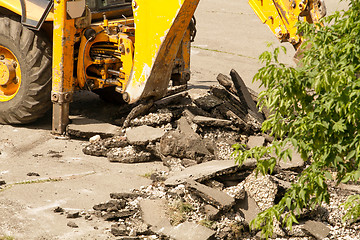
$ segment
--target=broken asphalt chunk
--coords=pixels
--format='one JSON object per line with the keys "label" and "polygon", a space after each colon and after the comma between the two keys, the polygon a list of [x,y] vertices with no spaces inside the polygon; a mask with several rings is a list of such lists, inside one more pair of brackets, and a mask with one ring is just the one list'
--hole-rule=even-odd
{"label": "broken asphalt chunk", "polygon": [[73,213],[68,213],[67,216],[67,218],[77,218],[81,217],[79,212],[71,212]]}
{"label": "broken asphalt chunk", "polygon": [[110,193],[110,198],[115,199],[128,199],[126,198],[134,199],[140,196],[141,196],[141,194],[135,193]]}
{"label": "broken asphalt chunk", "polygon": [[203,199],[207,203],[217,207],[218,209],[222,210],[226,210],[230,208],[235,202],[234,198],[222,191],[204,185],[192,180],[187,180],[186,183],[186,187],[196,195],[197,195]]}
{"label": "broken asphalt chunk", "polygon": [[71,136],[88,139],[96,135],[100,135],[102,139],[103,138],[112,137],[118,134],[119,134],[119,132],[120,128],[114,125],[96,120],[95,119],[91,119],[80,117],[73,117],[71,118],[71,122],[68,126],[67,129],[67,133]]}
{"label": "broken asphalt chunk", "polygon": [[234,207],[235,211],[239,211],[242,217],[244,218],[246,223],[249,224],[250,224],[251,221],[256,218],[256,217],[261,211],[259,207],[257,205],[254,199],[252,198],[246,193],[244,199],[239,200]]}
{"label": "broken asphalt chunk", "polygon": [[249,159],[244,162],[243,166],[239,167],[233,160],[215,160],[203,163],[189,167],[180,172],[175,172],[169,175],[168,179],[165,181],[165,185],[172,186],[185,183],[189,179],[195,180],[200,182],[214,177],[219,176],[237,171],[240,168],[248,169],[254,168],[256,164],[256,160],[252,159]]}
{"label": "broken asphalt chunk", "polygon": [[206,111],[209,111],[217,106],[222,104],[223,102],[222,100],[213,95],[208,95],[201,97],[194,100],[194,102],[197,106]]}
{"label": "broken asphalt chunk", "polygon": [[247,145],[247,147],[251,149],[251,148],[259,146],[264,146],[265,142],[265,137],[261,136],[250,136],[246,145]]}
{"label": "broken asphalt chunk", "polygon": [[126,131],[127,141],[132,145],[146,145],[150,142],[153,142],[160,139],[165,133],[165,130],[160,128],[156,128],[144,125],[145,126],[141,126],[127,129]]}
{"label": "broken asphalt chunk", "polygon": [[215,220],[218,219],[220,211],[218,209],[211,205],[205,205],[203,210],[207,218],[207,219],[211,220]]}
{"label": "broken asphalt chunk", "polygon": [[303,231],[313,236],[317,239],[320,240],[325,238],[329,235],[330,231],[329,227],[327,227],[324,223],[316,221],[308,220],[310,221],[306,221],[303,227]]}
{"label": "broken asphalt chunk", "polygon": [[111,208],[122,209],[125,207],[126,203],[124,200],[111,200],[105,203],[101,203],[93,206],[93,209],[99,211],[105,211]]}
{"label": "broken asphalt chunk", "polygon": [[166,156],[170,156],[178,158],[186,158],[194,160],[200,163],[206,160],[211,160],[214,158],[214,154],[211,153],[207,147],[205,142],[199,137],[195,137],[198,135],[196,133],[190,134],[185,134],[178,131],[169,131],[161,138],[159,148],[160,153]]}
{"label": "broken asphalt chunk", "polygon": [[282,170],[296,170],[303,167],[305,163],[300,154],[300,153],[297,152],[293,146],[289,146],[288,148],[292,151],[292,159],[290,162],[287,158],[287,161],[282,161],[284,160],[279,161],[279,165]]}
{"label": "broken asphalt chunk", "polygon": [[68,227],[74,228],[78,228],[79,227],[75,222],[71,221],[70,220],[67,224]]}
{"label": "broken asphalt chunk", "polygon": [[155,232],[157,232],[161,229],[166,228],[170,228],[171,226],[170,220],[168,217],[168,207],[167,209],[168,204],[166,200],[160,199],[152,200],[148,199],[144,199],[140,201],[140,206],[142,218],[145,223],[151,226],[151,230]]}
{"label": "broken asphalt chunk", "polygon": [[243,103],[245,103],[250,110],[254,113],[254,117],[261,123],[265,120],[264,119],[262,115],[259,111],[255,103],[252,98],[250,93],[247,88],[244,82],[238,73],[233,69],[230,72],[230,74],[231,78],[234,84],[235,89],[237,90],[237,94]]}
{"label": "broken asphalt chunk", "polygon": [[151,160],[151,153],[147,152],[148,151],[143,151],[139,149],[135,146],[130,145],[123,148],[112,148],[109,152],[108,150],[107,155],[106,155],[110,162],[130,163],[134,163],[147,162]]}
{"label": "broken asphalt chunk", "polygon": [[228,120],[213,118],[201,116],[196,116],[193,118],[193,122],[201,126],[212,127],[231,127],[232,125],[232,121]]}
{"label": "broken asphalt chunk", "polygon": [[126,218],[131,216],[135,213],[133,211],[127,210],[119,210],[121,211],[109,212],[108,212],[102,216],[105,219],[103,220],[110,221],[115,220],[121,218]]}
{"label": "broken asphalt chunk", "polygon": [[198,224],[191,222],[184,222],[174,227],[164,228],[161,232],[166,235],[173,239],[178,240],[210,240],[214,236],[216,232],[208,228]]}

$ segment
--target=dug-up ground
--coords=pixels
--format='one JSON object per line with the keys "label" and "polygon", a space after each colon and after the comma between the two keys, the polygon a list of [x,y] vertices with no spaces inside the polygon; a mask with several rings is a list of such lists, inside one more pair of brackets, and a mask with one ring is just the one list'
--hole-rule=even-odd
{"label": "dug-up ground", "polygon": [[[168,96],[151,104],[129,106],[107,105],[101,102],[93,105],[92,111],[74,108],[65,139],[50,137],[46,130],[32,129],[19,129],[8,126],[1,127],[11,134],[1,141],[1,161],[7,163],[6,170],[1,171],[0,228],[2,239],[173,239],[177,240],[240,239],[261,239],[260,233],[249,229],[249,223],[259,213],[277,203],[307,165],[295,151],[291,162],[280,162],[272,175],[256,177],[253,171],[257,162],[250,158],[241,166],[237,165],[232,154],[231,144],[240,143],[249,147],[270,145],[273,139],[259,130],[269,111],[258,112],[256,92],[246,87],[245,83],[235,70],[231,70],[230,76],[220,74],[216,77],[219,83],[207,89],[187,89],[183,86],[169,88]],[[349,195],[359,193],[360,187],[356,185],[337,186],[329,181],[331,196],[330,205],[325,204],[312,211],[305,211],[299,217],[299,223],[290,231],[276,223],[273,239],[360,239],[360,222],[349,225],[342,224],[341,219],[345,212],[341,205]],[[111,122],[105,122],[95,116],[93,112],[100,112]],[[43,131],[42,135],[32,136],[32,131]],[[14,136],[19,134],[24,138],[17,143]]]}
{"label": "dug-up ground", "polygon": [[[258,112],[256,105],[259,84],[250,82],[252,77],[260,66],[256,58],[265,49],[266,41],[276,41],[267,28],[261,24],[245,1],[230,0],[220,3],[214,0],[202,0],[197,11],[198,35],[192,50],[192,79],[187,90],[181,87],[172,88],[167,97],[148,105],[138,106],[131,119],[126,117],[133,106],[121,106],[105,103],[92,93],[83,92],[77,93],[71,107],[71,120],[67,138],[56,138],[50,134],[51,126],[51,112],[37,123],[25,126],[0,126],[0,239],[175,239],[179,240],[234,239],[260,239],[257,231],[249,231],[249,222],[261,211],[277,203],[286,190],[307,165],[295,153],[293,161],[279,164],[272,175],[254,177],[255,162],[250,159],[241,167],[233,161],[231,144],[242,143],[248,147],[271,144],[272,138],[260,132],[260,124],[267,116],[268,112]],[[312,211],[303,212],[297,225],[290,232],[277,223],[273,239],[360,239],[360,226],[359,221],[349,225],[342,224],[341,219],[345,212],[341,205],[349,195],[359,193],[360,189],[358,185],[345,185],[337,186],[329,181],[330,205],[325,204]],[[339,8],[338,3],[330,1],[327,5],[329,12]],[[238,70],[229,72],[231,68]]]}

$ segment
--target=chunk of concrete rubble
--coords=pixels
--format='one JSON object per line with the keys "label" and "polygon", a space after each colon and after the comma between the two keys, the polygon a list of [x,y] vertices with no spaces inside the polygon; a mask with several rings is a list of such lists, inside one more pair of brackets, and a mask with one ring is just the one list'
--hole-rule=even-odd
{"label": "chunk of concrete rubble", "polygon": [[134,199],[142,195],[138,193],[126,192],[122,192],[120,193],[110,193],[110,198],[115,199]]}
{"label": "chunk of concrete rubble", "polygon": [[145,223],[150,225],[152,231],[157,232],[161,229],[166,227],[169,228],[171,227],[170,219],[168,217],[168,203],[166,200],[162,199],[158,199],[152,200],[148,199],[144,199],[139,202],[142,218]]}
{"label": "chunk of concrete rubble", "polygon": [[93,209],[97,211],[105,211],[112,208],[115,208],[119,210],[124,208],[126,204],[126,201],[124,200],[111,200],[105,203],[101,203],[93,206]]}
{"label": "chunk of concrete rubble", "polygon": [[255,173],[251,173],[245,180],[244,187],[246,191],[256,202],[259,207],[262,211],[267,209],[273,206],[274,204],[275,197],[278,189],[276,184],[272,181],[272,178],[268,175],[265,176],[259,175],[256,177]]}
{"label": "chunk of concrete rubble", "polygon": [[248,140],[247,144],[246,144],[249,149],[254,148],[252,147],[264,146],[265,142],[265,137],[261,136],[250,136]]}
{"label": "chunk of concrete rubble", "polygon": [[188,136],[189,137],[193,138],[200,139],[200,137],[194,130],[189,123],[186,117],[182,116],[177,122],[177,129],[182,133]]}
{"label": "chunk of concrete rubble", "polygon": [[92,143],[96,142],[101,140],[101,136],[99,135],[94,135],[93,137],[89,138],[89,142]]}
{"label": "chunk of concrete rubble", "polygon": [[[185,167],[182,164],[182,163],[181,159],[172,157],[171,156],[161,157],[164,166],[168,167],[170,170],[171,171],[180,171]],[[196,164],[197,164],[196,160],[195,163]]]}
{"label": "chunk of concrete rubble", "polygon": [[330,231],[329,227],[327,227],[324,223],[310,220],[308,221],[306,221],[302,229],[307,233],[311,235],[317,239],[320,240],[325,238],[329,235]]}
{"label": "chunk of concrete rubble", "polygon": [[213,118],[201,116],[196,116],[193,118],[193,122],[201,126],[210,127],[228,127],[232,126],[232,121],[228,120]]}
{"label": "chunk of concrete rubble", "polygon": [[142,240],[145,238],[138,236],[120,236],[115,239],[119,240]]}
{"label": "chunk of concrete rubble", "polygon": [[151,160],[151,153],[144,151],[140,150],[134,146],[126,146],[128,147],[120,148],[113,148],[108,151],[107,156],[110,162],[131,163],[136,163],[147,162]]}
{"label": "chunk of concrete rubble", "polygon": [[212,94],[218,98],[223,100],[223,105],[234,113],[240,118],[244,120],[248,112],[248,110],[247,106],[243,104],[239,98],[225,89],[225,88],[218,86],[211,86],[210,89]]}
{"label": "chunk of concrete rubble", "polygon": [[145,126],[142,126],[131,128],[126,129],[126,133],[127,141],[132,145],[146,145],[150,142],[153,142],[160,139],[165,133],[165,130],[160,128],[156,128],[144,125]]}
{"label": "chunk of concrete rubble", "polygon": [[248,169],[254,168],[256,165],[256,160],[252,159],[247,159],[244,163],[240,168],[233,160],[215,160],[203,163],[189,167],[180,172],[175,172],[169,175],[168,179],[165,181],[165,185],[169,186],[173,186],[184,183],[188,180],[191,179],[199,182],[210,179],[214,177],[219,176],[226,174],[232,173],[238,170],[239,168]]}
{"label": "chunk of concrete rubble", "polygon": [[67,216],[67,218],[77,218],[81,217],[79,212],[78,211],[76,212],[68,213]]}
{"label": "chunk of concrete rubble", "polygon": [[235,186],[231,186],[224,189],[223,191],[229,195],[230,196],[234,198],[239,200],[240,199],[244,199],[246,194],[245,190],[244,185],[240,183],[241,184],[239,184]]}
{"label": "chunk of concrete rubble", "polygon": [[140,207],[143,221],[150,226],[151,231],[159,234],[164,235],[176,240],[206,240],[211,238],[215,233],[215,232],[203,226],[193,223],[187,222],[180,224],[176,226],[171,226],[170,221],[168,217],[168,204],[166,200],[160,199],[152,200],[148,199],[144,199],[140,201]]}
{"label": "chunk of concrete rubble", "polygon": [[79,227],[75,222],[71,221],[70,220],[67,224],[68,227],[74,228],[78,228]]}
{"label": "chunk of concrete rubble", "polygon": [[191,222],[186,221],[186,222],[180,224],[174,227],[166,228],[162,229],[161,232],[162,233],[168,236],[173,239],[178,240],[208,240],[212,239],[216,232],[208,228],[198,224]]}
{"label": "chunk of concrete rubble", "polygon": [[108,154],[109,149],[105,147],[105,146],[98,142],[94,142],[86,146],[82,149],[83,153],[87,155],[98,156],[106,156],[107,152]]}
{"label": "chunk of concrete rubble", "polygon": [[201,98],[208,95],[208,90],[203,89],[199,89],[193,88],[195,89],[189,89],[187,92],[192,101],[194,101],[199,98]]}
{"label": "chunk of concrete rubble", "polygon": [[[31,172],[27,173],[27,176],[40,176],[40,174],[35,172]],[[0,184],[1,186],[1,182]]]}
{"label": "chunk of concrete rubble", "polygon": [[221,73],[219,73],[217,77],[217,79],[220,85],[221,85],[227,89],[229,91],[234,94],[237,94],[237,92],[235,88],[234,84],[231,79],[227,76]]}
{"label": "chunk of concrete rubble", "polygon": [[96,135],[100,135],[102,137],[100,138],[105,138],[112,137],[119,134],[121,129],[117,126],[107,123],[99,121],[94,119],[90,119],[82,117],[70,117],[71,121],[71,122],[67,127],[67,133],[71,136],[88,139]]}
{"label": "chunk of concrete rubble", "polygon": [[132,119],[130,122],[130,126],[141,126],[145,125],[152,126],[158,126],[170,123],[173,117],[173,113],[170,111],[166,109],[159,109],[158,111],[154,113],[150,113],[144,116]]}
{"label": "chunk of concrete rubble", "polygon": [[230,196],[224,192],[204,185],[192,180],[187,180],[186,183],[186,187],[196,195],[197,195],[201,198],[207,203],[217,207],[218,209],[222,210],[226,210],[230,208],[234,205],[235,201],[233,197]]}
{"label": "chunk of concrete rubble", "polygon": [[211,205],[205,205],[203,210],[208,220],[215,220],[219,218],[219,215],[220,211],[218,209]]}
{"label": "chunk of concrete rubble", "polygon": [[105,219],[103,220],[110,221],[121,218],[126,218],[131,216],[135,213],[133,211],[129,210],[122,210],[118,211],[110,212],[105,213],[102,217]]}
{"label": "chunk of concrete rubble", "polygon": [[287,190],[291,187],[292,183],[291,182],[282,180],[273,176],[270,176],[273,181],[277,183],[278,186],[286,190]]}
{"label": "chunk of concrete rubble", "polygon": [[111,233],[115,236],[124,236],[128,235],[129,232],[128,231],[125,225],[126,224],[115,224],[111,226]]}
{"label": "chunk of concrete rubble", "polygon": [[159,147],[159,151],[162,155],[167,156],[172,156],[178,158],[186,158],[190,159],[195,160],[199,163],[204,161],[213,160],[214,156],[207,148],[206,144],[200,137],[198,138],[191,135],[184,134],[177,131],[171,131],[166,133],[161,139]]}
{"label": "chunk of concrete rubble", "polygon": [[57,207],[53,210],[55,213],[63,213],[65,210],[59,206]]}
{"label": "chunk of concrete rubble", "polygon": [[292,160],[290,161],[282,161],[284,160],[279,161],[279,167],[283,170],[295,170],[304,166],[305,163],[301,156],[301,154],[296,151],[294,147],[290,145],[290,146],[287,147],[292,151]]}
{"label": "chunk of concrete rubble", "polygon": [[245,83],[237,72],[233,69],[230,71],[230,75],[232,80],[234,84],[235,89],[237,90],[237,94],[242,101],[242,102],[246,103],[246,104],[251,111],[255,113],[254,117],[256,117],[259,122],[262,123],[264,120],[263,116],[261,114],[256,106],[256,105],[252,98],[250,93],[247,88]]}
{"label": "chunk of concrete rubble", "polygon": [[198,163],[194,160],[190,159],[183,158],[185,159],[181,159],[181,165],[185,167],[189,167],[197,164]]}
{"label": "chunk of concrete rubble", "polygon": [[206,111],[209,111],[217,106],[221,105],[223,102],[222,100],[213,95],[212,95],[209,94],[204,96],[193,100],[193,101],[197,106]]}
{"label": "chunk of concrete rubble", "polygon": [[233,208],[235,209],[233,210],[240,212],[242,217],[244,218],[246,223],[249,224],[252,220],[256,218],[256,217],[261,211],[259,207],[257,205],[254,199],[252,198],[246,193],[244,199],[239,200]]}
{"label": "chunk of concrete rubble", "polygon": [[91,143],[87,145],[83,148],[83,153],[88,154],[86,155],[101,156],[106,156],[106,155],[111,148],[115,148],[126,147],[128,144],[126,137],[122,136],[115,136],[117,137],[108,138]]}
{"label": "chunk of concrete rubble", "polygon": [[224,186],[224,184],[215,180],[211,179],[205,181],[202,183],[208,186],[219,190],[223,190]]}
{"label": "chunk of concrete rubble", "polygon": [[129,218],[125,220],[126,226],[131,229],[130,234],[131,235],[137,235],[135,236],[144,235],[149,235],[153,232],[150,230],[149,229],[149,225],[143,222],[142,220],[134,218]]}
{"label": "chunk of concrete rubble", "polygon": [[154,106],[157,108],[165,108],[169,106],[171,104],[175,104],[180,102],[184,100],[184,98],[188,96],[188,92],[181,92],[173,95],[169,96],[166,97],[156,101],[155,103],[154,101]]}

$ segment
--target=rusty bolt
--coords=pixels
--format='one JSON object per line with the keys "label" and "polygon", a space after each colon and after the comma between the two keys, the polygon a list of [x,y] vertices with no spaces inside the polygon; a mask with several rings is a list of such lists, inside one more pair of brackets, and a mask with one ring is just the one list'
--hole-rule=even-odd
{"label": "rusty bolt", "polygon": [[14,61],[13,63],[13,67],[16,68],[17,68],[18,65],[17,62]]}
{"label": "rusty bolt", "polygon": [[188,81],[190,80],[190,73],[186,72],[184,73],[183,74],[183,80]]}
{"label": "rusty bolt", "polygon": [[18,84],[19,82],[19,78],[17,77],[16,76],[13,80],[14,85],[15,84]]}
{"label": "rusty bolt", "polygon": [[295,8],[296,7],[296,3],[294,1],[291,6],[293,8]]}
{"label": "rusty bolt", "polygon": [[57,94],[53,94],[52,97],[53,102],[54,101],[58,101],[58,95]]}
{"label": "rusty bolt", "polygon": [[0,55],[0,60],[4,60],[5,58],[5,56],[4,55]]}
{"label": "rusty bolt", "polygon": [[66,93],[64,97],[65,99],[65,100],[69,101],[71,97],[72,96],[68,93]]}
{"label": "rusty bolt", "polygon": [[133,1],[133,8],[136,9],[137,9],[138,5],[136,1]]}
{"label": "rusty bolt", "polygon": [[128,93],[124,92],[126,93],[123,93],[123,99],[125,102],[129,102],[130,101],[130,97]]}
{"label": "rusty bolt", "polygon": [[127,48],[126,51],[129,55],[130,52],[130,48]]}

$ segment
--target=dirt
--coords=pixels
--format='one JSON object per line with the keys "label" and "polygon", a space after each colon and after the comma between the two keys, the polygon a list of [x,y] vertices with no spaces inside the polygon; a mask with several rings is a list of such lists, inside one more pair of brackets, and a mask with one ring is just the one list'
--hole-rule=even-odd
{"label": "dirt", "polygon": [[[22,126],[0,126],[0,180],[5,181],[5,185],[0,185],[0,237],[5,236],[16,239],[115,239],[111,232],[111,228],[108,223],[95,218],[91,221],[86,220],[84,216],[76,220],[77,229],[64,214],[78,211],[83,214],[97,204],[108,201],[110,192],[124,192],[150,185],[152,181],[144,176],[150,175],[155,172],[168,170],[161,162],[153,162],[137,164],[111,163],[104,157],[86,156],[82,151],[84,142],[80,140],[68,139],[57,139],[50,134],[51,126],[51,112],[43,118],[33,124]],[[232,0],[220,3],[214,0],[202,0],[196,13],[198,33],[192,52],[192,79],[190,83],[191,88],[207,88],[211,84],[216,83],[216,77],[219,72],[228,73],[234,67],[242,76],[247,85],[257,90],[260,83],[251,83],[252,78],[257,70],[261,66],[256,59],[261,52],[266,49],[266,41],[274,42],[275,46],[279,45],[270,31],[261,23],[245,1]],[[102,120],[115,120],[125,116],[118,114],[119,106],[106,104],[94,94],[85,92],[76,93],[74,101],[71,105],[71,114]],[[63,214],[53,212],[59,205],[65,210]],[[291,63],[292,51],[289,45],[289,53],[285,61]],[[331,1],[331,5],[335,6],[335,1]],[[164,113],[165,118],[172,117]]]}

